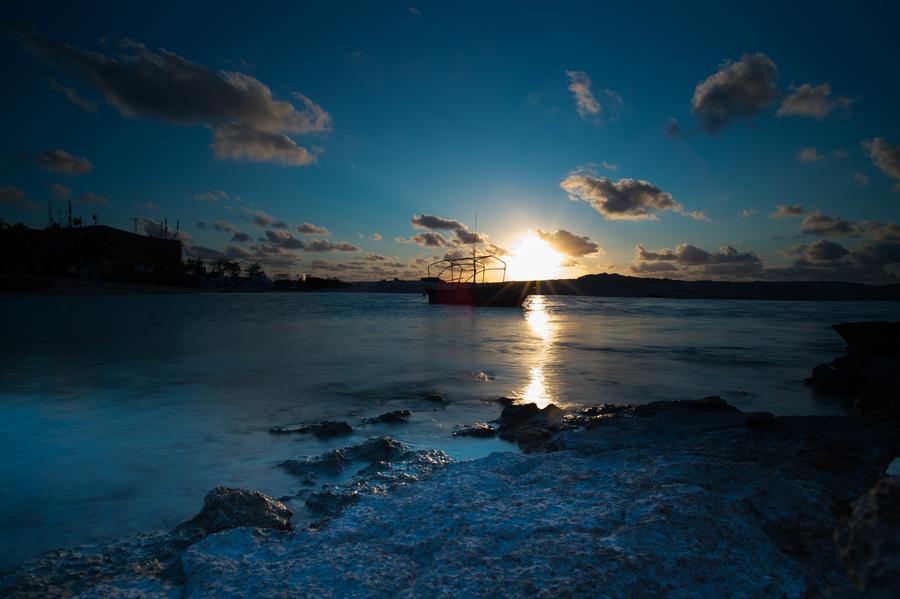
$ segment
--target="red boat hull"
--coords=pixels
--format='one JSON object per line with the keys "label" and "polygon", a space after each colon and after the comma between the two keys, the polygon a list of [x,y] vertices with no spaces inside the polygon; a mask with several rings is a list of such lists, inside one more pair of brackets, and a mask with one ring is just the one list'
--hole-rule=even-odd
{"label": "red boat hull", "polygon": [[515,281],[517,282],[466,284],[443,284],[427,290],[430,304],[441,304],[498,307],[519,307],[532,289],[533,285],[531,281]]}

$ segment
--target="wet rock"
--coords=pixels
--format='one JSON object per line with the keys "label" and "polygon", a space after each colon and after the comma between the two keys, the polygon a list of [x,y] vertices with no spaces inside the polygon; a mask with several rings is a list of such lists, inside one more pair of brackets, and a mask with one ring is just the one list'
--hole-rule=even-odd
{"label": "wet rock", "polygon": [[400,486],[419,481],[430,476],[453,460],[444,452],[439,450],[413,450],[389,436],[372,438],[362,443],[332,451],[317,457],[300,460],[289,460],[281,465],[293,473],[307,475],[310,464],[325,463],[341,470],[354,463],[369,462],[367,466],[360,469],[348,481],[334,486],[326,485],[306,495],[306,508],[320,518],[315,524],[316,529],[340,513],[346,507],[354,503],[362,496],[375,493],[384,493]]}
{"label": "wet rock", "polygon": [[570,416],[573,425],[588,428],[594,428],[603,424],[605,420],[617,415],[624,413],[630,410],[631,406],[624,405],[604,404],[600,404],[575,410]]}
{"label": "wet rock", "polygon": [[542,409],[532,402],[527,404],[512,404],[504,407],[498,420],[498,429],[500,437],[506,440],[516,442],[526,451],[542,450],[541,443],[559,430],[564,421],[564,412],[558,407],[551,404]]}
{"label": "wet rock", "polygon": [[428,393],[423,396],[424,401],[437,402],[441,402],[444,400],[444,396],[442,394],[435,392],[431,392],[433,393]]}
{"label": "wet rock", "polygon": [[257,491],[218,487],[208,492],[200,513],[171,531],[136,535],[117,541],[50,552],[0,577],[0,597],[47,598],[79,596],[102,597],[168,597],[180,595],[176,590],[185,580],[181,560],[184,551],[212,534],[243,527],[289,531],[292,512],[279,501]]}
{"label": "wet rock", "polygon": [[852,515],[841,525],[835,536],[841,560],[854,587],[868,596],[890,598],[900,597],[900,475],[882,479],[854,504]]}
{"label": "wet rock", "polygon": [[[395,459],[377,463],[347,483],[306,494],[311,512],[328,521],[314,532],[243,528],[225,530],[193,544],[174,559],[182,570],[177,580],[159,574],[159,537],[144,537],[102,549],[55,555],[20,567],[0,581],[0,596],[235,596],[278,597],[295,588],[310,596],[479,596],[494,588],[509,596],[580,596],[819,597],[850,584],[835,549],[834,532],[841,518],[852,511],[859,521],[838,537],[838,548],[857,546],[845,559],[855,582],[865,581],[867,594],[890,593],[891,555],[896,555],[896,480],[850,510],[845,508],[882,478],[888,463],[900,452],[900,434],[890,422],[852,417],[776,417],[778,433],[763,433],[748,426],[749,415],[706,401],[699,405],[679,401],[644,412],[636,406],[604,407],[566,414],[529,407],[507,413],[508,427],[546,421],[540,453],[499,452],[478,460],[451,464],[443,452],[401,450]],[[381,443],[392,455],[395,442]]]}
{"label": "wet rock", "polygon": [[375,417],[364,419],[364,422],[368,424],[384,423],[393,424],[400,424],[408,422],[409,418],[411,415],[411,410],[397,410],[385,413]]}
{"label": "wet rock", "polygon": [[352,434],[353,428],[347,423],[343,421],[324,421],[315,423],[297,426],[277,427],[270,429],[272,434],[310,433],[320,438],[330,438]]}
{"label": "wet rock", "polygon": [[900,356],[900,322],[870,321],[869,322],[843,323],[833,325],[834,330],[847,342],[848,352],[852,355],[889,355]]}
{"label": "wet rock", "polygon": [[862,322],[837,324],[832,327],[847,343],[847,354],[837,357],[829,364],[822,364],[814,367],[811,375],[803,382],[819,391],[844,396],[853,402],[856,410],[860,414],[895,417],[900,417],[900,322]]}
{"label": "wet rock", "polygon": [[368,478],[378,476],[380,473],[391,470],[391,466],[390,462],[384,461],[377,461],[370,464],[357,472],[357,476]]}
{"label": "wet rock", "polygon": [[221,487],[216,487],[206,495],[201,511],[191,519],[179,525],[176,529],[201,528],[207,535],[231,528],[247,526],[280,530],[291,530],[290,520],[292,513],[283,503],[258,491]]}
{"label": "wet rock", "polygon": [[687,400],[665,401],[653,402],[634,406],[631,411],[635,416],[653,416],[663,413],[674,412],[678,413],[693,412],[737,412],[737,409],[718,396],[708,396],[697,400]]}
{"label": "wet rock", "polygon": [[479,422],[455,431],[454,431],[453,435],[458,437],[462,436],[480,438],[490,438],[496,436],[499,431],[486,423]]}
{"label": "wet rock", "polygon": [[388,462],[402,457],[409,449],[406,445],[388,436],[371,438],[358,444],[330,451],[314,457],[304,457],[282,461],[279,465],[290,473],[300,477],[315,479],[319,475],[335,475],[340,473],[354,462]]}
{"label": "wet rock", "polygon": [[343,450],[338,449],[313,457],[303,457],[295,459],[289,459],[282,462],[278,465],[294,475],[308,479],[315,479],[319,474],[334,475],[343,471],[352,461],[351,459],[346,456]]}
{"label": "wet rock", "polygon": [[453,461],[446,453],[440,450],[410,450],[406,448],[391,461],[378,460],[359,470],[348,482],[332,487],[323,488],[320,492],[312,494],[307,501],[307,507],[310,511],[319,515],[322,519],[316,523],[317,528],[326,521],[339,515],[345,507],[351,505],[365,495],[387,493],[409,484],[419,482],[431,476]]}
{"label": "wet rock", "polygon": [[307,509],[325,518],[330,518],[339,514],[344,508],[357,502],[360,498],[360,494],[354,491],[348,492],[343,492],[333,489],[324,489],[309,496],[305,502]]}
{"label": "wet rock", "polygon": [[[900,441],[891,428],[852,417],[785,417],[777,434],[761,434],[747,426],[748,414],[681,403],[643,416],[636,416],[632,405],[619,410],[595,410],[591,417],[602,418],[602,425],[591,429],[571,428],[567,419],[550,440],[560,451],[531,454],[497,453],[479,460],[452,464],[436,472],[429,480],[383,493],[360,493],[360,498],[315,533],[273,540],[239,531],[226,532],[193,546],[183,559],[187,573],[186,594],[213,594],[221,590],[274,597],[300,580],[309,595],[384,596],[479,596],[498,588],[504,596],[579,596],[817,597],[848,583],[834,550],[835,505],[855,498],[878,478]],[[519,415],[535,418],[533,408]],[[837,454],[848,456],[835,466]]]}
{"label": "wet rock", "polygon": [[390,461],[402,457],[405,452],[409,450],[408,446],[388,436],[382,436],[369,439],[363,442],[343,449],[345,456],[353,461],[365,461],[369,462],[384,461]]}

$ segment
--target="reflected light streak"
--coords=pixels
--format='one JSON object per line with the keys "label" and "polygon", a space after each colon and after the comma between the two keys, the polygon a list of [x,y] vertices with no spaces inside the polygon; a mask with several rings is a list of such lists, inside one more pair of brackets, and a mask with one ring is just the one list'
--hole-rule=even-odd
{"label": "reflected light streak", "polygon": [[518,394],[519,400],[524,403],[534,403],[541,409],[554,402],[554,398],[546,382],[544,374],[544,367],[551,353],[552,340],[554,336],[556,325],[548,309],[545,297],[541,295],[532,296],[527,308],[525,320],[532,333],[544,342],[530,361],[534,365],[530,369],[528,385]]}
{"label": "reflected light streak", "polygon": [[521,394],[521,400],[525,403],[534,403],[541,409],[554,402],[548,391],[546,386],[542,367],[533,367],[530,372],[530,380],[528,385]]}
{"label": "reflected light streak", "polygon": [[547,309],[544,296],[532,296],[527,308],[526,321],[533,333],[545,341],[549,343],[554,327]]}

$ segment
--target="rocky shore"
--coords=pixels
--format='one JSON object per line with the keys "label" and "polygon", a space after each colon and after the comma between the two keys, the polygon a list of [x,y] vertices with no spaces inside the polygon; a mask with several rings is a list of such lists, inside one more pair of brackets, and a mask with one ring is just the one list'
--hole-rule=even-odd
{"label": "rocky shore", "polygon": [[[454,462],[442,452],[414,450],[387,436],[313,457],[300,457],[280,465],[298,476],[298,494],[278,500],[253,491],[219,488],[210,491],[199,514],[170,531],[133,536],[114,543],[56,551],[18,567],[0,578],[0,595],[19,597],[81,597],[483,596],[704,596],[765,597],[852,596],[898,596],[899,481],[884,477],[889,462],[900,453],[900,433],[895,422],[854,417],[780,417],[740,412],[717,397],[631,406],[602,405],[574,411],[509,404],[494,425],[498,434],[522,445],[523,453],[496,453],[477,461]],[[353,471],[350,480],[335,487],[316,483],[316,472]]]}
{"label": "rocky shore", "polygon": [[843,397],[851,401],[856,412],[873,416],[900,417],[900,322],[875,322],[837,323],[831,328],[847,342],[846,353],[836,358],[830,363],[816,366],[804,383],[820,392]]}

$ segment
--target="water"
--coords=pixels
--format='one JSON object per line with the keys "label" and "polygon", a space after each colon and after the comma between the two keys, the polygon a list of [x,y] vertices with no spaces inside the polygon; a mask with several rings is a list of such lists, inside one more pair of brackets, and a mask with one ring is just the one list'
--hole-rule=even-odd
{"label": "water", "polygon": [[[900,303],[770,302],[608,298],[534,297],[524,310],[430,306],[414,294],[252,294],[0,296],[0,486],[0,568],[30,558],[48,549],[113,538],[134,532],[171,526],[196,512],[206,491],[219,484],[259,489],[276,496],[297,491],[299,482],[274,465],[285,458],[314,454],[376,434],[390,434],[415,447],[437,447],[462,460],[513,448],[499,440],[454,439],[453,425],[497,417],[500,407],[494,400],[504,394],[541,404],[626,403],[720,395],[741,409],[788,414],[836,414],[848,410],[842,400],[816,396],[801,383],[813,366],[841,354],[844,344],[828,325],[847,320],[898,319]],[[361,418],[404,407],[415,412],[409,425],[360,426],[353,437],[324,442],[306,435],[270,435],[269,427],[312,420],[343,419],[357,426]],[[437,405],[422,398],[433,391],[444,394],[446,402]]]}

